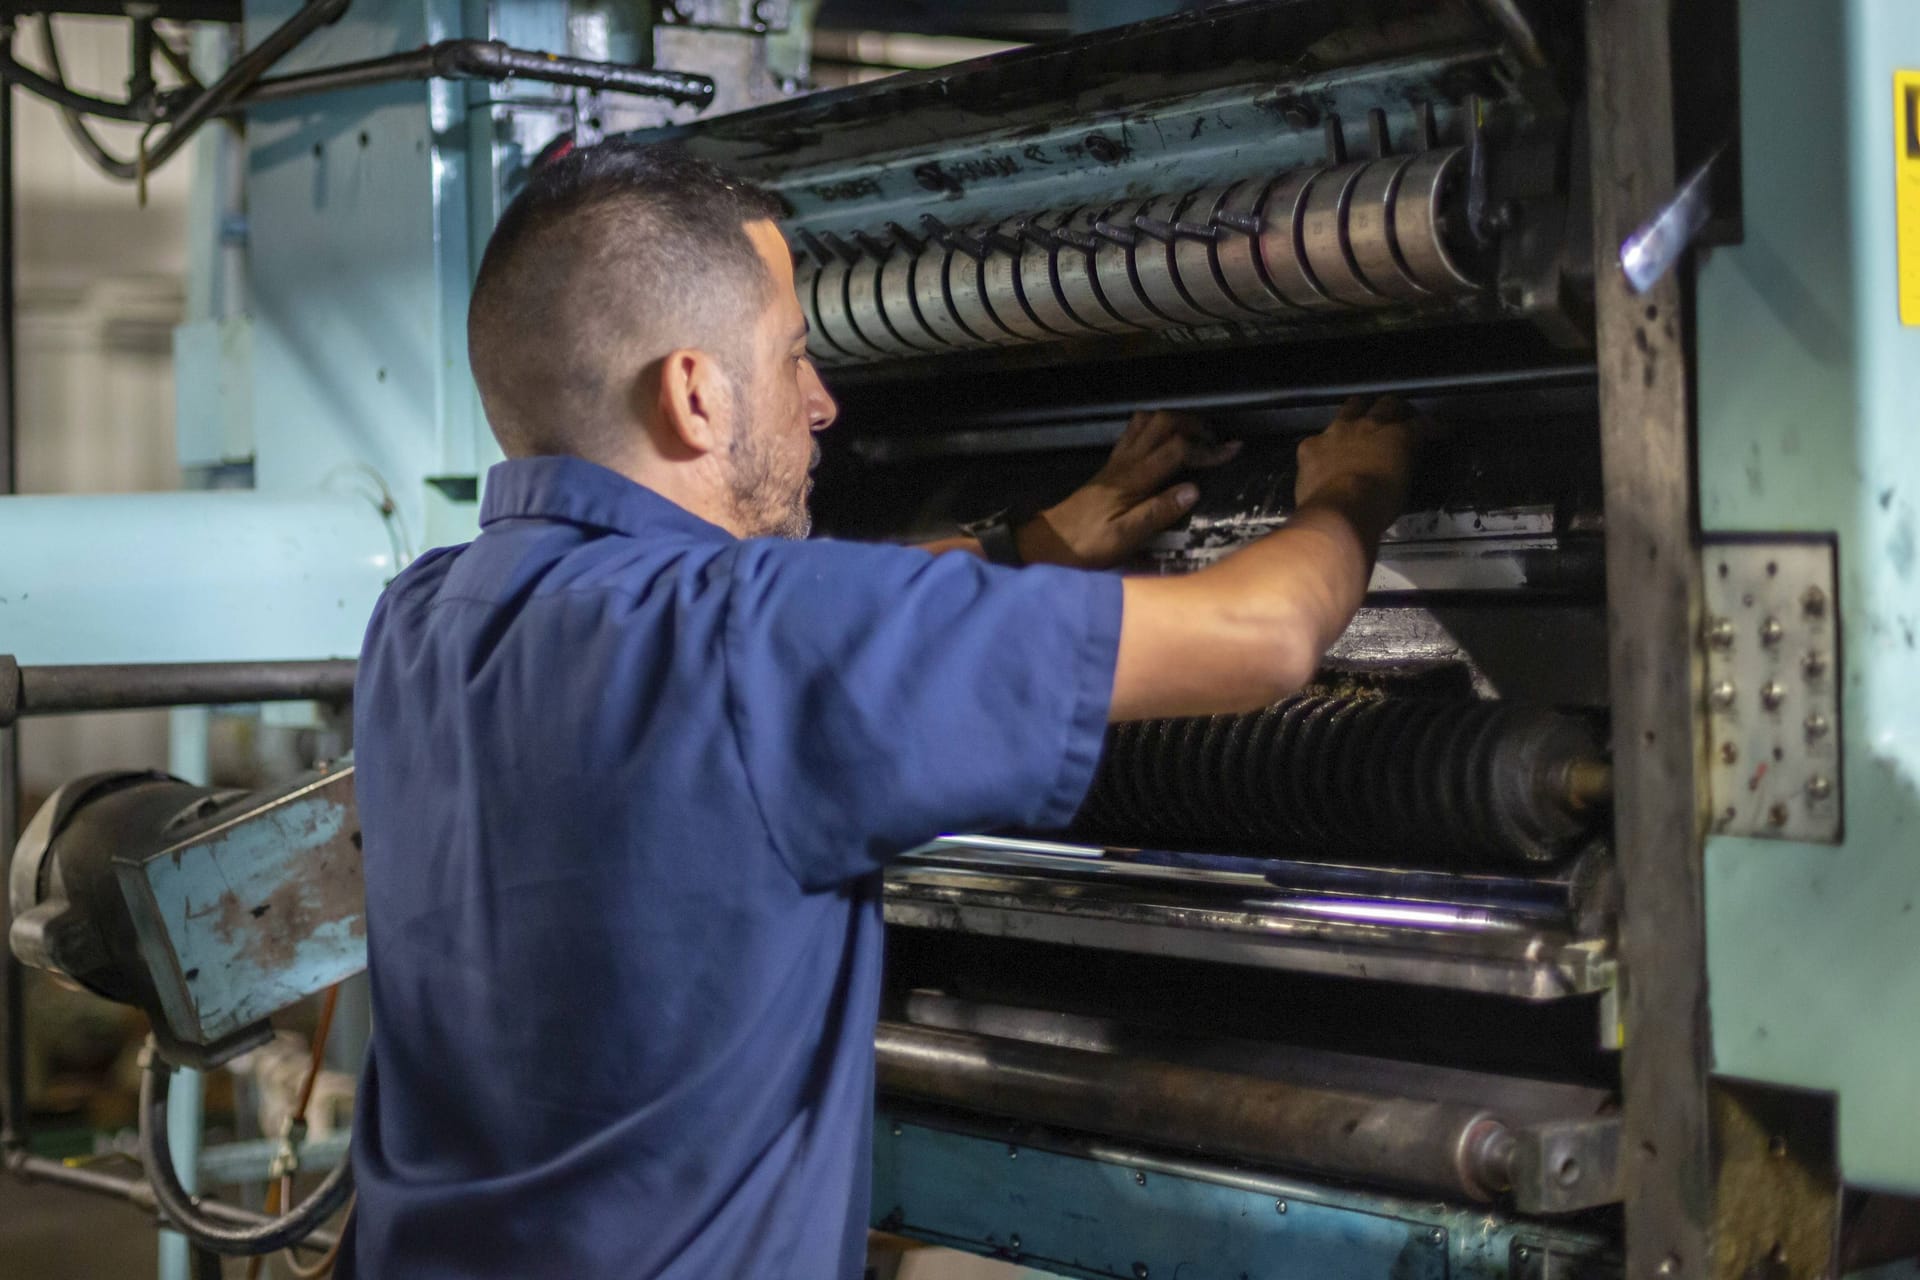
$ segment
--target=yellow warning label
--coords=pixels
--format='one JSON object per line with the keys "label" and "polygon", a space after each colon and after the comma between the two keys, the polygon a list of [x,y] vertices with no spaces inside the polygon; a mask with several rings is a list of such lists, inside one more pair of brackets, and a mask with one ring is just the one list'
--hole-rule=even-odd
{"label": "yellow warning label", "polygon": [[1896,142],[1895,170],[1900,314],[1902,325],[1920,326],[1920,71],[1895,72]]}

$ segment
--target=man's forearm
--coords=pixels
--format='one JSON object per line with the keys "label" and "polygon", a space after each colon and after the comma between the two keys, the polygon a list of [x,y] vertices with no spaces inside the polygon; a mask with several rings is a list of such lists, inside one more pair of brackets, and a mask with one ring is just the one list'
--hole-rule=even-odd
{"label": "man's forearm", "polygon": [[1247,607],[1279,624],[1286,622],[1306,629],[1316,662],[1347,628],[1364,598],[1381,537],[1392,518],[1392,508],[1375,493],[1351,492],[1318,497],[1297,509],[1280,531],[1248,546],[1206,571],[1220,575],[1224,589]]}
{"label": "man's forearm", "polygon": [[985,559],[984,549],[978,539],[967,536],[956,536],[932,541],[910,544],[920,549],[936,555],[951,552],[961,552]]}
{"label": "man's forearm", "polygon": [[1298,508],[1285,527],[1202,571],[1180,577],[1127,579],[1121,643],[1110,716],[1115,720],[1190,716],[1248,711],[1295,693],[1312,679],[1325,652],[1344,630],[1363,599],[1377,541],[1388,520],[1374,494],[1328,495]]}

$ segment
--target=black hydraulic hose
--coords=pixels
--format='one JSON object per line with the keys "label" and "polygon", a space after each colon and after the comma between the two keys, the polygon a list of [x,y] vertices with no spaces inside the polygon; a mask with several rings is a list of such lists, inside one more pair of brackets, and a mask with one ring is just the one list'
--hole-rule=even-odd
{"label": "black hydraulic hose", "polygon": [[173,1163],[167,1129],[167,1104],[173,1069],[149,1042],[140,1091],[139,1149],[158,1209],[166,1218],[169,1226],[200,1247],[222,1255],[239,1256],[269,1253],[294,1246],[345,1204],[353,1189],[350,1160],[343,1159],[308,1197],[288,1213],[250,1228],[225,1224],[212,1217],[182,1185]]}
{"label": "black hydraulic hose", "polygon": [[[152,1188],[144,1177],[134,1177],[85,1166],[76,1166],[18,1149],[5,1153],[4,1170],[25,1182],[58,1187],[119,1201],[151,1217],[158,1217]],[[220,1201],[201,1201],[199,1211],[216,1221],[242,1227],[263,1225],[273,1221],[260,1214]],[[299,1250],[318,1253],[333,1248],[339,1237],[328,1231],[315,1231],[293,1246]],[[162,1217],[157,1220],[161,1227],[170,1226]]]}
{"label": "black hydraulic hose", "polygon": [[115,102],[72,91],[60,79],[51,79],[17,62],[8,48],[0,45],[0,81],[15,83],[76,113],[165,126],[157,142],[131,162],[112,156],[81,126],[75,137],[91,160],[108,176],[125,181],[142,181],[175,154],[206,121],[222,114],[271,67],[312,32],[342,16],[351,0],[310,0],[253,47],[242,53],[218,79],[175,112],[155,112],[144,102]]}
{"label": "black hydraulic hose", "polygon": [[48,77],[18,62],[12,55],[10,48],[0,49],[0,80],[15,84],[56,105],[89,115],[132,122],[146,122],[150,117],[144,104],[104,99],[70,89],[61,80]]}
{"label": "black hydraulic hose", "polygon": [[[60,106],[59,113],[64,127],[72,141],[95,166],[110,177],[129,179],[138,173],[134,161],[120,158],[107,149],[87,125],[80,112],[71,107]],[[48,68],[54,80],[64,88],[66,81],[54,26],[53,15],[41,15],[43,44]]]}

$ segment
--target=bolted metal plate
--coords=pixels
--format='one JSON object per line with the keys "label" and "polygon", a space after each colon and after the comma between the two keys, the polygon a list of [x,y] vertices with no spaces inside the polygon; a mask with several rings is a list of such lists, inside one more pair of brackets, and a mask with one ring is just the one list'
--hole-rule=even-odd
{"label": "bolted metal plate", "polygon": [[1840,653],[1834,544],[1828,537],[1733,537],[1710,541],[1703,552],[1704,620],[1710,741],[1709,780],[1714,833],[1838,844],[1843,824],[1840,707]]}

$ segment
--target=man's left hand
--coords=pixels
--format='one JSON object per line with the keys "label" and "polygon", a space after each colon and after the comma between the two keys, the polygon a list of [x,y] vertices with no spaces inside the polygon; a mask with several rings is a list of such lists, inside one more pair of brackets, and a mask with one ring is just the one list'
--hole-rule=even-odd
{"label": "man's left hand", "polygon": [[1087,569],[1104,569],[1122,563],[1150,539],[1185,516],[1198,497],[1197,487],[1189,482],[1167,488],[1168,482],[1183,469],[1211,467],[1226,462],[1239,451],[1239,442],[1220,443],[1191,415],[1163,411],[1135,412],[1105,465],[1088,483],[1020,528],[1017,536],[1022,559],[1028,563],[1049,563]]}

